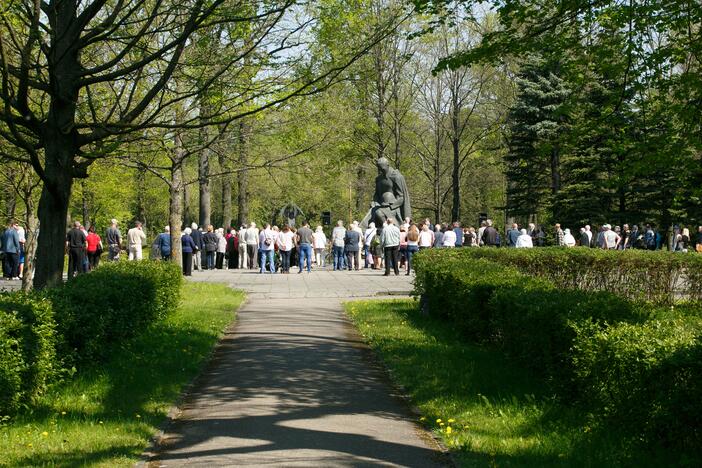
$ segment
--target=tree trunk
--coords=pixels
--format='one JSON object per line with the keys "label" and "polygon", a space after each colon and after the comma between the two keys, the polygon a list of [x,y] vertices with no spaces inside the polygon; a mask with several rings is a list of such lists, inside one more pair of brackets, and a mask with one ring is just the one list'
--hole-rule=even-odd
{"label": "tree trunk", "polygon": [[[169,187],[169,222],[171,242],[171,257],[173,262],[182,267],[181,230],[181,226],[183,222],[183,186],[182,173],[179,165],[174,165],[171,169],[171,179]],[[176,140],[176,152],[182,151],[182,145],[180,132],[177,133]],[[182,161],[182,156],[176,155],[176,161]]]}
{"label": "tree trunk", "polygon": [[46,287],[57,286],[62,283],[62,276],[64,265],[66,226],[66,222],[71,190],[73,182],[71,171],[63,169],[70,166],[74,154],[69,147],[61,144],[61,138],[56,141],[47,142],[46,151],[45,180],[39,203],[38,213],[41,232],[38,238],[36,256],[36,272],[34,282],[34,287],[40,289]]}
{"label": "tree trunk", "polygon": [[84,227],[88,228],[90,224],[89,203],[88,199],[88,195],[86,192],[86,185],[84,180],[81,181],[82,205],[82,222]]}
{"label": "tree trunk", "polygon": [[37,230],[38,224],[34,209],[35,209],[33,200],[31,198],[31,193],[29,193],[25,202],[26,209],[25,222],[25,240],[24,251],[25,261],[23,270],[22,287],[22,291],[29,291],[32,287],[35,266],[35,262],[37,246]]}
{"label": "tree trunk", "polygon": [[[210,156],[211,152],[210,148],[211,142],[210,131],[209,127],[205,126],[200,131],[200,142],[202,148],[199,154],[198,165],[199,199],[199,224],[203,228],[211,224],[211,197],[210,174]],[[207,101],[208,97],[206,95],[201,97],[200,110],[201,118],[205,119],[210,113]]]}
{"label": "tree trunk", "polygon": [[[195,218],[190,200],[191,200],[190,193],[190,185],[183,183],[182,195],[183,199],[182,203],[184,215],[184,224],[189,226],[195,219]],[[179,169],[180,173],[179,177],[182,181],[186,181],[185,172],[185,163],[183,160]]]}
{"label": "tree trunk", "polygon": [[146,209],[145,205],[146,177],[146,170],[141,166],[137,168],[136,179],[137,182],[136,219],[134,220],[142,222],[146,226]]}
{"label": "tree trunk", "polygon": [[553,196],[559,192],[561,183],[560,172],[560,148],[556,144],[551,152],[550,164],[551,172],[551,189]]}
{"label": "tree trunk", "polygon": [[452,174],[452,217],[451,221],[459,221],[461,213],[461,204],[460,173],[460,141],[456,138],[452,138],[453,161]]}
{"label": "tree trunk", "polygon": [[238,207],[237,221],[238,227],[248,224],[249,211],[248,196],[248,187],[249,169],[248,152],[249,126],[245,119],[239,120],[239,164],[240,168],[237,179],[238,187],[238,197],[237,201]]}
{"label": "tree trunk", "polygon": [[227,174],[230,169],[229,161],[223,156],[219,156],[219,163],[223,173],[225,173],[222,177],[221,208],[222,216],[222,226],[226,229],[232,226],[232,188],[231,175]]}

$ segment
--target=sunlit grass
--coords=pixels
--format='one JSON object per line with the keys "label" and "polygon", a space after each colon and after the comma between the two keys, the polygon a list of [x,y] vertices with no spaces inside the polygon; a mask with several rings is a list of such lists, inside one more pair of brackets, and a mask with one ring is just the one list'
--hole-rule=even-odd
{"label": "sunlit grass", "polygon": [[196,376],[226,326],[232,322],[244,295],[224,286],[198,283],[185,283],[182,307],[164,322],[155,325],[133,341],[124,343],[106,364],[92,369],[79,370],[77,377],[47,394],[36,408],[22,414],[0,427],[0,465],[15,466],[118,466],[133,465],[163,420],[168,409],[175,401],[184,385]]}
{"label": "sunlit grass", "polygon": [[454,452],[459,463],[464,466],[625,466],[655,465],[666,459],[665,454],[647,454],[631,449],[610,429],[597,424],[586,410],[561,405],[549,392],[546,384],[506,359],[499,350],[470,344],[464,340],[450,324],[421,315],[416,302],[408,300],[351,302],[346,304],[346,310],[364,337],[385,362],[394,380],[404,388],[413,403],[423,414],[419,422],[433,432]]}

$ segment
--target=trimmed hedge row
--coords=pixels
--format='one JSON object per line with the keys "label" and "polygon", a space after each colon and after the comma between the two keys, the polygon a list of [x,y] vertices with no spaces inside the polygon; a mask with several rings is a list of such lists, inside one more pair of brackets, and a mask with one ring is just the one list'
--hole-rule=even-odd
{"label": "trimmed hedge row", "polygon": [[698,302],[702,302],[702,256],[693,254],[675,254],[659,251],[654,252],[637,250],[609,251],[599,249],[577,248],[569,249],[554,247],[534,249],[504,249],[476,248],[452,249],[441,254],[457,258],[464,262],[480,258],[488,259],[501,264],[513,266],[526,274],[546,279],[559,288],[564,288],[597,291],[607,291],[635,300],[644,300],[659,304],[672,304],[682,299]]}
{"label": "trimmed hedge row", "polygon": [[[646,303],[633,301],[609,292],[568,289],[549,281],[545,275],[530,276],[507,264],[516,257],[507,249],[494,250],[483,258],[457,249],[429,249],[413,257],[413,265],[416,269],[415,291],[431,314],[450,320],[472,340],[499,344],[512,357],[544,377],[563,399],[589,406],[593,411],[610,419],[640,440],[687,448],[702,446],[702,398],[700,372],[702,365],[702,319],[697,311],[676,312]],[[503,251],[508,260],[493,262]]]}
{"label": "trimmed hedge row", "polygon": [[78,276],[61,287],[44,292],[0,294],[0,416],[14,413],[23,405],[29,405],[63,374],[65,369],[78,365],[93,365],[101,362],[116,345],[136,335],[155,321],[162,319],[179,305],[182,281],[180,269],[171,262],[108,262],[89,274]]}

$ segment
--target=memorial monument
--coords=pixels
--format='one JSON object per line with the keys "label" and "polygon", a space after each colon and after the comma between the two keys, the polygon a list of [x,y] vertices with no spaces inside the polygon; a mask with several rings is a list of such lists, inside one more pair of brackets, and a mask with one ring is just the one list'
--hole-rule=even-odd
{"label": "memorial monument", "polygon": [[302,210],[295,204],[293,202],[289,202],[287,205],[280,209],[277,215],[276,219],[273,220],[273,224],[276,224],[280,223],[280,226],[288,225],[290,227],[296,227],[296,220],[299,218],[304,218],[304,214]]}
{"label": "memorial monument", "polygon": [[393,218],[398,226],[402,224],[405,218],[411,218],[411,209],[409,192],[403,175],[396,169],[390,168],[389,161],[385,158],[379,158],[376,163],[378,170],[378,175],[375,180],[375,191],[369,212],[365,216],[361,224],[364,229],[373,221],[378,228],[382,228],[383,223],[389,218]]}

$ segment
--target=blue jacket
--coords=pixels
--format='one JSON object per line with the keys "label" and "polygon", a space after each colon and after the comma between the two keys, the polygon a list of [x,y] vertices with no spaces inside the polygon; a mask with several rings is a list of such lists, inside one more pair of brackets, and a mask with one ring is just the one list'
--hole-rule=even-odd
{"label": "blue jacket", "polygon": [[456,239],[455,244],[456,247],[462,247],[464,238],[463,231],[460,227],[456,227],[452,229],[456,235]]}
{"label": "blue jacket", "polygon": [[17,231],[13,227],[9,227],[4,231],[0,240],[0,250],[9,253],[19,253],[20,249],[19,236]]}
{"label": "blue jacket", "polygon": [[191,234],[191,238],[195,245],[197,250],[202,250],[204,246],[203,241],[203,234],[202,232],[198,230],[194,230]]}
{"label": "blue jacket", "polygon": [[193,253],[195,249],[196,251],[196,246],[191,236],[187,234],[183,235],[181,239],[182,249],[182,253]]}
{"label": "blue jacket", "polygon": [[171,251],[171,238],[169,233],[164,232],[159,235],[157,239],[158,245],[161,253],[166,255],[170,255]]}

